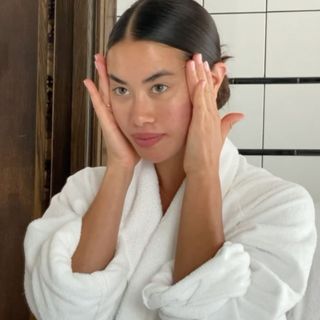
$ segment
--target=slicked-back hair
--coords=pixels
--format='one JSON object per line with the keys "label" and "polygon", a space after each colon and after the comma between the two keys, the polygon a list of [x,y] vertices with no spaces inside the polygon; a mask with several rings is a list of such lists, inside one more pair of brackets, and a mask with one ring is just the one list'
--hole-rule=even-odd
{"label": "slicked-back hair", "polygon": [[[138,0],[128,9],[124,12],[113,28],[108,39],[107,50],[111,49],[114,45],[123,40],[130,39],[137,41],[141,40],[157,42],[182,50],[185,54],[186,60],[191,59],[194,53],[201,53],[204,61],[208,61],[211,68],[218,62],[223,62],[230,58],[230,56],[221,56],[221,48],[220,39],[215,22],[209,13],[199,4],[193,0]],[[222,108],[228,100],[230,96],[229,81],[226,75],[218,91],[217,102],[218,109]]]}

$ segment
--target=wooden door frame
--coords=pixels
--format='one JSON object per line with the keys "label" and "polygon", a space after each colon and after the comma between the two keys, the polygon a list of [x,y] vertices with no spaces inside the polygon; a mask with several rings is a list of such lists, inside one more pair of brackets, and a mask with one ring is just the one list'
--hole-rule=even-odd
{"label": "wooden door frame", "polygon": [[92,78],[97,84],[97,76],[93,67],[94,54],[98,52],[105,53],[107,38],[116,20],[116,0],[93,0],[89,1],[73,0],[39,0],[38,45],[36,120],[35,180],[34,218],[40,217],[48,206],[52,196],[61,190],[68,176],[87,166],[96,166],[103,165],[103,156],[105,152],[98,122],[93,110],[89,96],[83,84],[84,78]]}

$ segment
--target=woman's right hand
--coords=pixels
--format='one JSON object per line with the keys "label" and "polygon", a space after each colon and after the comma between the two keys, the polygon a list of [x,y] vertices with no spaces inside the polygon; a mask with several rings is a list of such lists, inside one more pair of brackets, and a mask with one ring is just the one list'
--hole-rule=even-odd
{"label": "woman's right hand", "polygon": [[86,79],[83,81],[89,93],[96,114],[101,127],[107,151],[107,167],[119,167],[124,169],[133,170],[140,159],[139,156],[125,136],[124,136],[116,122],[112,111],[112,107],[110,103],[109,88],[109,84],[107,76],[107,69],[105,59],[102,54],[96,54],[96,64],[95,62],[99,77],[99,92],[94,83],[91,79]]}

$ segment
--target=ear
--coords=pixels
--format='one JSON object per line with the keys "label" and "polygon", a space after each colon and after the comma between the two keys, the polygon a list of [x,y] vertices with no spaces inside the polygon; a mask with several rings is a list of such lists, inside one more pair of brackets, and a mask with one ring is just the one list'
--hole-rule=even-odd
{"label": "ear", "polygon": [[218,62],[213,66],[212,71],[212,75],[214,86],[216,91],[218,91],[227,72],[227,67],[225,63],[223,62]]}

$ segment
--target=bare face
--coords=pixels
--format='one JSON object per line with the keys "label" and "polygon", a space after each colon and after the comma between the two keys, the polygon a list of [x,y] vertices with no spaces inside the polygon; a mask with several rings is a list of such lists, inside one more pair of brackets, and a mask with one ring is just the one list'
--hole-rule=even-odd
{"label": "bare face", "polygon": [[[115,119],[122,132],[130,142],[141,157],[155,163],[159,163],[167,160],[181,152],[185,144],[192,113],[192,106],[188,90],[185,69],[186,62],[182,51],[156,42],[124,40],[112,47],[109,51],[107,57],[107,64],[110,83],[110,99]],[[150,146],[140,146],[132,135],[138,133],[150,133],[163,134],[162,139]]]}

